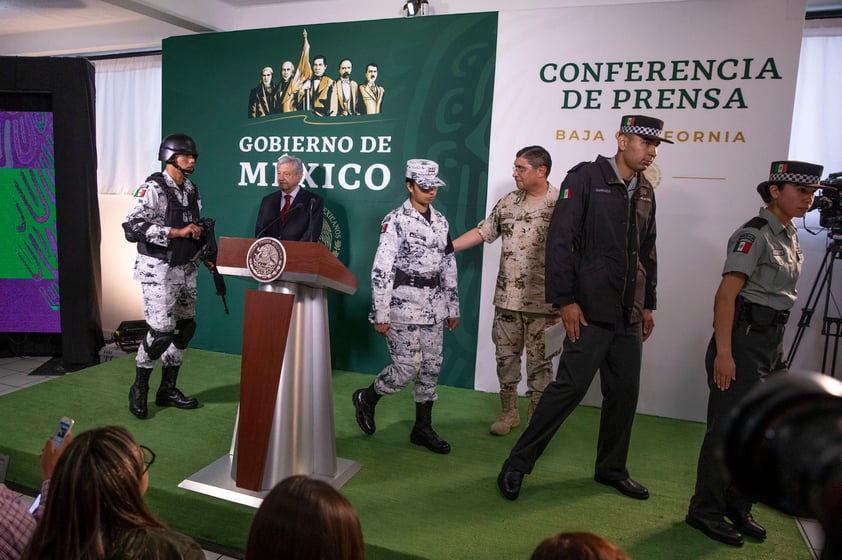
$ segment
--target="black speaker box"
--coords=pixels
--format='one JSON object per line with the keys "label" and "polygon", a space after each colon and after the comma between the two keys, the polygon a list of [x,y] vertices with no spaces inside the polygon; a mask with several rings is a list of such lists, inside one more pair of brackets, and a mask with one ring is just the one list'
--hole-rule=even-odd
{"label": "black speaker box", "polygon": [[144,320],[135,320],[131,321],[122,321],[114,332],[113,339],[115,344],[122,349],[128,351],[136,350],[141,343],[146,334],[148,327]]}

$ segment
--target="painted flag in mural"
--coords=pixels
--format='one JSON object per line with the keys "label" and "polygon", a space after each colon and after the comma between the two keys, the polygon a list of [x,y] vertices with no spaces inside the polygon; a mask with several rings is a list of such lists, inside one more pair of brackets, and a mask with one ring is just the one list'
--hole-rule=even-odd
{"label": "painted flag in mural", "polygon": [[[306,28],[303,32],[303,44],[301,54],[291,86],[294,89],[291,91],[300,91],[303,84],[312,78],[312,69],[310,63],[309,56],[310,46],[307,37]],[[305,98],[305,105],[304,109],[310,110],[311,106],[311,101],[312,89],[307,88]]]}

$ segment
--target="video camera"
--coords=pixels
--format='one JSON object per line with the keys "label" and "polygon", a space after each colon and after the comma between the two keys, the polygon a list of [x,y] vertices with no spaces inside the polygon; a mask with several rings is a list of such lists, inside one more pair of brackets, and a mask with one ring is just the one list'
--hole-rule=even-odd
{"label": "video camera", "polygon": [[842,384],[829,376],[819,374],[801,375],[778,374],[755,386],[738,405],[721,427],[721,459],[737,488],[748,497],[770,506],[786,514],[816,519],[822,524],[826,539],[822,560],[842,559]]}
{"label": "video camera", "polygon": [[829,229],[831,234],[842,234],[842,193],[839,192],[842,187],[842,172],[837,172],[829,174],[828,178],[819,183],[824,187],[829,187],[821,189],[821,195],[816,197],[810,210],[818,209],[820,213],[820,226]]}

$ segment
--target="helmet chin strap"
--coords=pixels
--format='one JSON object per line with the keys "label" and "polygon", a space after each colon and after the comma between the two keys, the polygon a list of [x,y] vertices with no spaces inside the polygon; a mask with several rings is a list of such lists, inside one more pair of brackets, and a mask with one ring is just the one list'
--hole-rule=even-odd
{"label": "helmet chin strap", "polygon": [[175,157],[173,157],[169,163],[168,161],[168,163],[178,170],[185,177],[189,177],[192,173],[192,171],[188,171],[179,166]]}

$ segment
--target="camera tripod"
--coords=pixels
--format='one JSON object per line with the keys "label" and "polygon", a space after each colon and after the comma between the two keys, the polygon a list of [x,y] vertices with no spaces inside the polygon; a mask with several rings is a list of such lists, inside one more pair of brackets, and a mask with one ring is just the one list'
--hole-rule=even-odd
{"label": "camera tripod", "polygon": [[[816,305],[825,289],[824,310],[822,325],[822,334],[825,338],[821,371],[835,378],[839,347],[839,341],[842,336],[842,318],[828,316],[831,293],[833,270],[833,266],[836,260],[842,260],[842,233],[832,231],[828,233],[830,241],[815,280],[814,281],[798,324],[798,328],[787,357],[787,362],[791,366],[805,330],[810,324]],[[827,364],[831,338],[833,338],[832,361],[830,365],[830,371],[827,370]]]}

